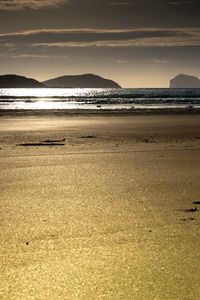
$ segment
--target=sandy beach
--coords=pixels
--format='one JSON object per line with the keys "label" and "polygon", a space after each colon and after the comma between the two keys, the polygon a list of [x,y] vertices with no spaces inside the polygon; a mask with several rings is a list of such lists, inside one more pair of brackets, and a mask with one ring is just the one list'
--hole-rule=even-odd
{"label": "sandy beach", "polygon": [[199,300],[200,290],[199,280],[200,268],[200,240],[199,236],[200,220],[200,184],[200,119],[198,114],[183,114],[169,115],[94,114],[86,115],[6,115],[0,117],[0,174],[1,178],[0,241],[0,300],[19,299],[25,300],[38,299],[95,300],[99,299],[132,300]]}

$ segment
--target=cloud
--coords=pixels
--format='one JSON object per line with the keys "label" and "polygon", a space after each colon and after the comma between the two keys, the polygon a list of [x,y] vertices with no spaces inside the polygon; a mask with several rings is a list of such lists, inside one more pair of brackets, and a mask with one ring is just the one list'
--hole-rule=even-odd
{"label": "cloud", "polygon": [[109,4],[113,6],[117,6],[115,5],[120,6],[127,6],[128,4],[128,6],[133,4],[127,1],[111,1]]}
{"label": "cloud", "polygon": [[159,28],[141,28],[139,29],[129,29],[119,30],[115,29],[111,30],[87,29],[50,29],[32,30],[19,32],[0,34],[0,46],[3,47],[17,48],[30,47],[34,48],[38,47],[47,49],[52,48],[70,48],[99,47],[167,47],[190,46],[200,46],[200,28]]}
{"label": "cloud", "polygon": [[107,60],[118,64],[126,64],[130,61],[123,59],[116,59],[110,58]]}
{"label": "cloud", "polygon": [[19,54],[17,55],[12,55],[9,57],[14,58],[28,59],[26,58],[31,59],[39,59],[37,58],[42,59],[50,59],[51,57],[50,55],[40,54]]}
{"label": "cloud", "polygon": [[31,9],[35,10],[43,8],[50,8],[59,7],[66,4],[70,5],[85,6],[128,6],[134,6],[145,7],[151,6],[168,5],[178,6],[179,5],[197,4],[197,0],[169,0],[164,3],[163,4],[163,0],[154,0],[153,3],[146,0],[100,0],[45,0],[0,0],[0,10],[15,11],[27,9]]}
{"label": "cloud", "polygon": [[[69,60],[69,55],[75,55],[84,53],[82,61],[87,53],[91,53],[99,49],[103,52],[106,49],[113,52],[112,48],[116,50],[117,49],[145,48],[150,52],[149,48],[186,47],[195,46],[200,46],[200,28],[178,28],[174,29],[152,28],[140,28],[140,29],[110,30],[88,29],[49,29],[33,30],[18,32],[0,34],[0,49],[1,57],[18,60],[18,59],[23,60],[29,59],[33,60],[48,59],[65,59]],[[127,64],[126,57],[123,57],[123,59],[113,58],[117,64]],[[166,63],[165,61],[157,60],[156,64],[162,64]]]}
{"label": "cloud", "polygon": [[132,44],[137,45],[140,41],[150,39],[153,41],[157,39],[160,40],[168,38],[173,38],[180,34],[183,36],[190,33],[182,30],[181,31],[168,29],[167,30],[161,29],[145,29],[118,29],[109,30],[89,29],[50,29],[32,30],[20,32],[8,33],[4,34],[0,34],[0,43],[3,41],[8,44],[13,43],[30,43],[34,44],[37,43],[53,45],[54,44],[61,44],[65,45],[69,44],[78,44],[81,46],[85,44],[92,45],[108,45],[113,44],[120,45],[122,41],[126,44]]}
{"label": "cloud", "polygon": [[91,0],[69,0],[68,3],[72,5],[74,4],[77,5],[96,5],[100,6],[104,5],[108,6],[112,5],[116,5],[123,6],[136,4],[134,3],[138,1],[138,0],[134,2],[135,1],[127,0],[128,1],[122,0]]}
{"label": "cloud", "polygon": [[179,0],[175,1],[171,1],[167,3],[170,5],[178,6],[183,5],[191,5],[196,4],[196,1],[190,0],[180,1],[182,0],[178,1]]}
{"label": "cloud", "polygon": [[66,0],[0,0],[0,10],[16,10],[31,9],[37,9],[54,7],[58,7],[69,2]]}
{"label": "cloud", "polygon": [[170,62],[168,60],[160,59],[155,59],[155,63],[158,64],[167,64]]}
{"label": "cloud", "polygon": [[102,1],[96,0],[46,0],[0,0],[0,10],[6,10],[10,11],[14,10],[16,11],[26,9],[35,9],[33,10],[44,8],[59,7],[65,4],[74,5],[121,5],[132,5],[132,1],[112,0],[100,0]]}

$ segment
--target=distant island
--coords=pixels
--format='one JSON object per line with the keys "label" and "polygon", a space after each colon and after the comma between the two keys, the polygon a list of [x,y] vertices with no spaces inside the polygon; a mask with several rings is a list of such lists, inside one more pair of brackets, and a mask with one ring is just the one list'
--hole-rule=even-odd
{"label": "distant island", "polygon": [[171,80],[170,81],[170,88],[200,88],[200,81],[197,77],[183,74],[180,74]]}
{"label": "distant island", "polygon": [[103,78],[97,75],[92,74],[76,75],[68,75],[55,78],[42,82],[40,82],[32,78],[29,78],[22,76],[10,74],[8,75],[0,75],[0,88],[121,88],[120,85],[113,81],[108,79]]}
{"label": "distant island", "polygon": [[27,78],[23,76],[16,75],[10,74],[12,75],[0,75],[0,88],[43,88],[46,86],[43,84],[36,80],[31,78]]}
{"label": "distant island", "polygon": [[108,79],[103,78],[97,75],[91,74],[85,74],[81,75],[68,75],[55,78],[43,82],[47,87],[56,88],[106,88],[121,88],[120,85],[113,81]]}

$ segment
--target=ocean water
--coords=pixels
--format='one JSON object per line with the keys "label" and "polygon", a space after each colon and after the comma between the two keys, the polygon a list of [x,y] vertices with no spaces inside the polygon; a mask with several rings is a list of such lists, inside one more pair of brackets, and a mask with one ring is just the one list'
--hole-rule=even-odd
{"label": "ocean water", "polygon": [[185,108],[189,107],[200,108],[200,89],[144,89],[138,88],[130,89],[94,89],[52,88],[47,88],[35,89],[29,88],[25,89],[19,88],[21,89],[0,89],[0,109],[3,110],[41,110],[46,109],[50,110],[71,109],[75,110],[78,109],[117,110],[126,109],[132,109],[149,108],[153,109],[166,108]]}

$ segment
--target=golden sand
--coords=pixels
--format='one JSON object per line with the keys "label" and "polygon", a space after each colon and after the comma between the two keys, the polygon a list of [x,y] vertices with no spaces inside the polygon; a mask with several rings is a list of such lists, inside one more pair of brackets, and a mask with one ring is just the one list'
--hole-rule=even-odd
{"label": "golden sand", "polygon": [[[199,277],[200,271],[200,213],[192,202],[200,200],[200,119],[198,115],[150,116],[90,116],[45,117],[45,116],[0,117],[0,161],[1,165],[0,232],[0,299],[38,299],[95,300],[99,299],[126,300],[152,300],[198,300],[200,293]],[[50,145],[44,145],[46,140]]]}

